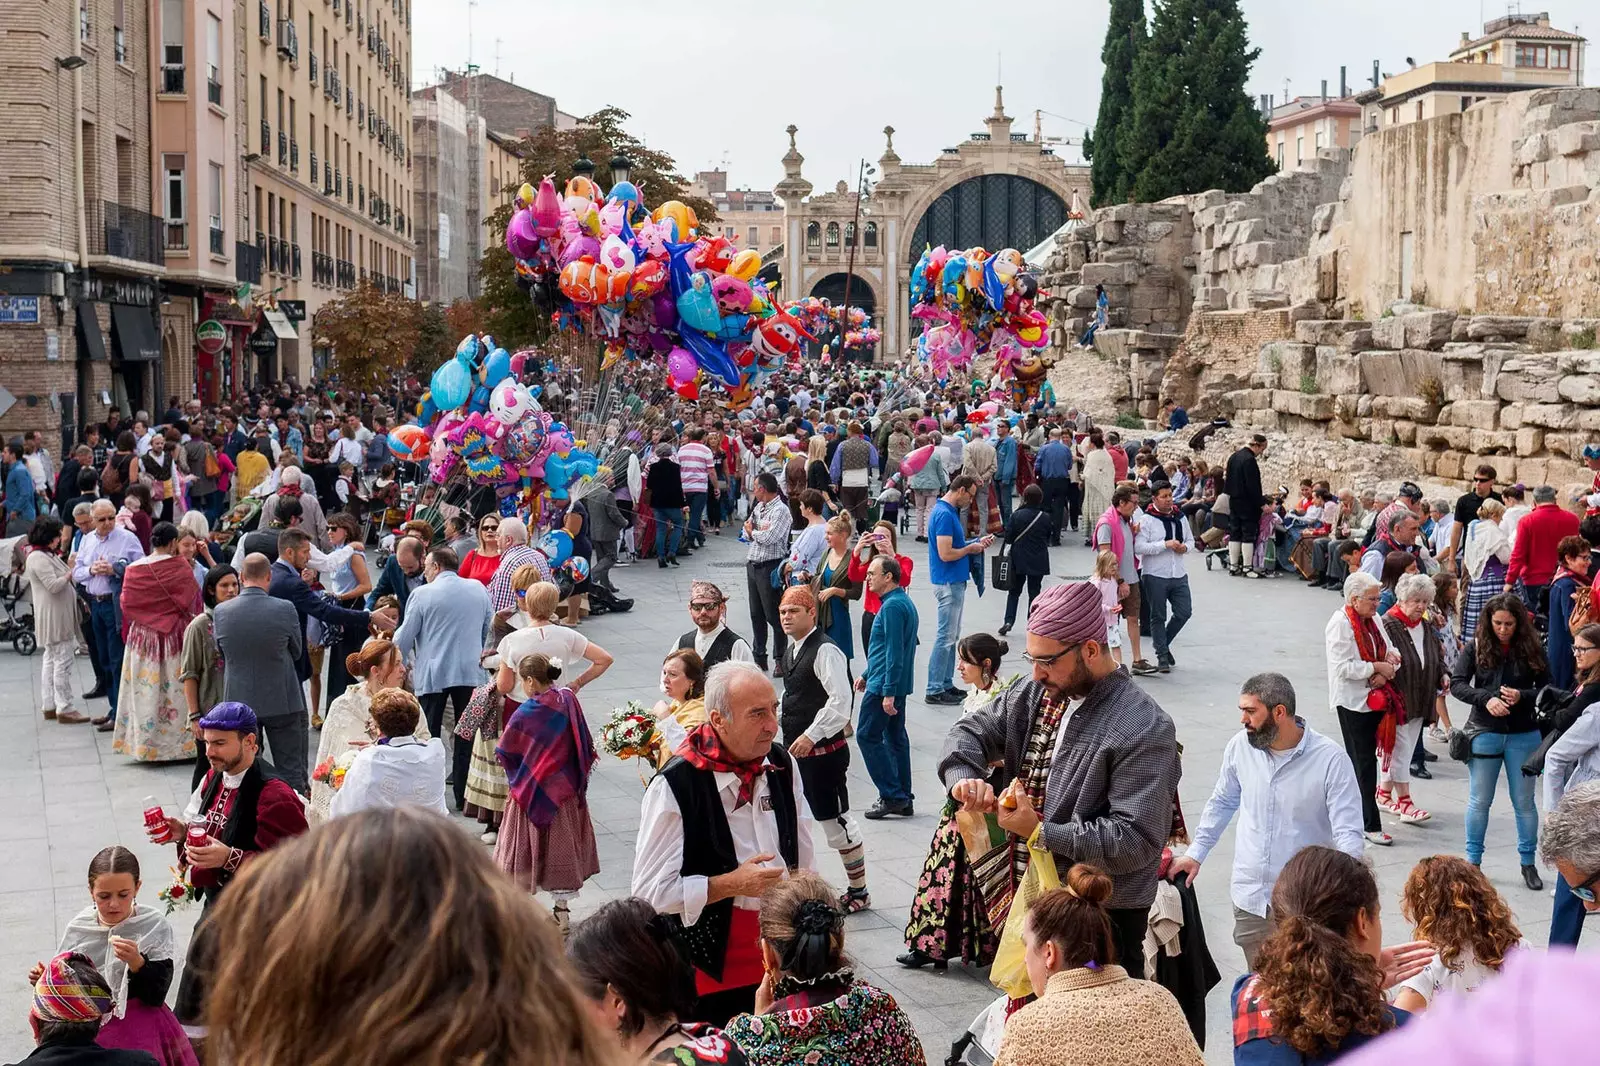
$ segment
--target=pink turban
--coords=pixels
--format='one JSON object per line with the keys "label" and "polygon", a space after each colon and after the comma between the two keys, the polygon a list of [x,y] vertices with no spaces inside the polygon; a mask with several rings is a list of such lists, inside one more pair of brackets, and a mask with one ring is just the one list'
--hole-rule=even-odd
{"label": "pink turban", "polygon": [[1086,582],[1067,582],[1047,587],[1034,602],[1028,617],[1027,632],[1066,644],[1075,644],[1089,640],[1106,641],[1107,628],[1102,611],[1100,591],[1096,585]]}

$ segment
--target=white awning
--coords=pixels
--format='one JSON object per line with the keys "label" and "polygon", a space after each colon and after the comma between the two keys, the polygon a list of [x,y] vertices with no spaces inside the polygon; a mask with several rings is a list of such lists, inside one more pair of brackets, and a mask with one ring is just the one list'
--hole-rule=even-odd
{"label": "white awning", "polygon": [[263,313],[274,334],[281,340],[298,341],[298,335],[294,325],[289,322],[287,317],[281,310],[267,309]]}

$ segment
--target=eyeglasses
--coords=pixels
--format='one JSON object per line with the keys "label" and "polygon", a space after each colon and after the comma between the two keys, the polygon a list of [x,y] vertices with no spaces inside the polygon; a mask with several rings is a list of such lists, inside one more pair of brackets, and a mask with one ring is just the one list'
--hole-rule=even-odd
{"label": "eyeglasses", "polygon": [[1585,903],[1592,904],[1596,902],[1596,893],[1592,887],[1600,878],[1600,872],[1596,872],[1581,884],[1570,888],[1571,895]]}
{"label": "eyeglasses", "polygon": [[1581,645],[1573,644],[1573,652],[1576,654],[1582,654],[1596,650],[1596,647],[1591,645]]}
{"label": "eyeglasses", "polygon": [[1025,652],[1021,656],[1024,662],[1034,666],[1048,667],[1067,654],[1082,647],[1082,641],[1068,646],[1059,652],[1048,656],[1037,657]]}

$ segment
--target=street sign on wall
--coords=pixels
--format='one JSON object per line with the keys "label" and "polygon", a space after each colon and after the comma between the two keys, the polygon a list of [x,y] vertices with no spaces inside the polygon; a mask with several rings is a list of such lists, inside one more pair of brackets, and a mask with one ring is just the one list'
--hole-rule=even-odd
{"label": "street sign on wall", "polygon": [[22,324],[37,325],[40,319],[40,296],[0,295],[0,324]]}

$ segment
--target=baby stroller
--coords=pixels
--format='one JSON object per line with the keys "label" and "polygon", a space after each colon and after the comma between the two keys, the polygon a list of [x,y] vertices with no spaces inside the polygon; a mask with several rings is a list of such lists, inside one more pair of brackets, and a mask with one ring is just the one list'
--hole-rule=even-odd
{"label": "baby stroller", "polygon": [[952,1046],[950,1054],[945,1061],[945,1066],[992,1066],[997,1056],[1004,1033],[1009,997],[1003,994],[978,1014],[967,1030]]}
{"label": "baby stroller", "polygon": [[31,613],[18,617],[18,606],[28,591],[26,581],[22,573],[22,549],[26,540],[24,535],[0,540],[0,641],[10,641],[15,651],[22,656],[31,656],[38,646]]}

